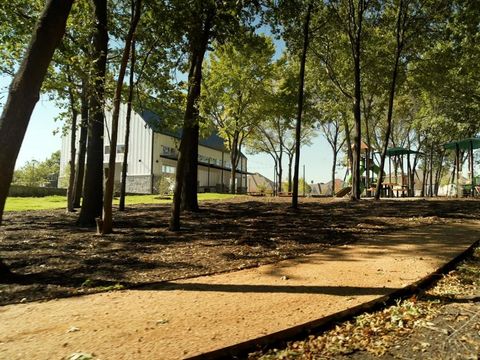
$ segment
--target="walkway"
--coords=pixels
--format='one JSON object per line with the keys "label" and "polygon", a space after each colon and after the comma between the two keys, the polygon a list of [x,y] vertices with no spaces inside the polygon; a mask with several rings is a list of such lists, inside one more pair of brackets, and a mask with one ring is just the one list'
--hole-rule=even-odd
{"label": "walkway", "polygon": [[322,318],[374,301],[383,301],[384,297],[424,278],[461,254],[479,239],[480,223],[459,223],[422,227],[330,249],[322,253],[253,269],[151,286],[147,289],[111,292],[80,297],[0,307],[0,359],[64,359],[76,352],[94,353],[97,359],[180,359],[202,354],[237,344],[253,342],[271,333],[287,334],[307,325],[318,324]]}

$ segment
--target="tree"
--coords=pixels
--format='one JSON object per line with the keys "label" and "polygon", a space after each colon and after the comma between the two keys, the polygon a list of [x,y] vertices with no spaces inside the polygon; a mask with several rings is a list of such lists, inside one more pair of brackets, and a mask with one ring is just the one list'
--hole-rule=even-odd
{"label": "tree", "polygon": [[131,46],[136,28],[140,19],[141,9],[142,4],[141,0],[135,0],[134,5],[132,8],[131,22],[125,41],[120,68],[115,92],[112,119],[109,161],[108,171],[106,176],[104,197],[103,206],[103,222],[100,231],[103,234],[108,234],[112,232],[113,225],[112,222],[112,207],[114,186],[115,168],[117,152],[116,150],[118,133],[118,126],[122,89],[127,66],[130,55]]}
{"label": "tree", "polygon": [[104,111],[104,99],[107,55],[108,49],[107,10],[107,6],[106,1],[100,0],[94,0],[93,4],[96,22],[93,40],[93,45],[92,58],[95,59],[94,65],[93,84],[93,92],[90,98],[90,104],[87,147],[87,160],[82,205],[78,221],[78,224],[82,226],[95,226],[96,218],[100,216],[102,212],[103,186],[103,157]]}
{"label": "tree", "polygon": [[202,109],[206,117],[213,122],[221,137],[225,139],[230,153],[231,172],[230,193],[236,193],[236,175],[240,160],[242,147],[246,139],[250,136],[263,114],[259,113],[260,103],[265,96],[267,84],[271,81],[273,67],[272,58],[275,52],[273,44],[269,38],[251,33],[247,33],[233,41],[216,47],[205,70],[204,83],[205,92],[201,99]]}
{"label": "tree", "polygon": [[202,69],[205,53],[212,40],[216,40],[222,43],[225,39],[234,34],[240,28],[242,23],[252,19],[252,2],[248,1],[232,2],[222,2],[211,0],[204,1],[192,0],[187,4],[183,1],[179,4],[180,8],[174,8],[175,15],[180,23],[178,27],[185,30],[189,57],[188,86],[184,116],[182,136],[176,170],[174,195],[170,225],[170,229],[176,231],[180,229],[180,212],[181,208],[194,211],[198,210],[197,187],[198,146],[199,126],[198,116],[199,114],[198,103],[201,93]]}
{"label": "tree", "polygon": [[121,180],[120,194],[119,205],[119,210],[124,212],[125,208],[126,186],[126,178],[128,169],[127,164],[128,166],[129,140],[130,142],[130,125],[132,110],[132,105],[134,93],[134,75],[136,59],[135,52],[135,38],[133,38],[131,46],[130,65],[129,84],[127,104],[126,123],[126,127],[124,143],[125,145],[124,156],[122,165]]}
{"label": "tree", "polygon": [[[39,97],[39,92],[49,64],[56,48],[60,42],[64,33],[67,19],[70,12],[73,0],[48,0],[33,32],[31,40],[19,69],[10,87],[8,97],[0,119],[0,146],[3,150],[0,154],[0,165],[3,175],[0,179],[0,226],[2,220],[5,203],[12,178],[17,157],[34,107]],[[11,271],[0,261],[0,277],[7,279],[12,277]]]}
{"label": "tree", "polygon": [[35,160],[29,161],[19,169],[14,172],[13,180],[13,184],[37,187],[50,186],[58,179],[60,167],[60,151],[52,153],[51,157],[42,162],[40,162]]}

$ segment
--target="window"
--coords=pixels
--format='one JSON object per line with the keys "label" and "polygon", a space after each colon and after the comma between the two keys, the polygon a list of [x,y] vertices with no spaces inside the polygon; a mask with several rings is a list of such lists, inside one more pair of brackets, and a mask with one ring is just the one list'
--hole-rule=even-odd
{"label": "window", "polygon": [[[123,154],[125,151],[125,145],[117,145],[116,149],[116,153],[119,154]],[[104,152],[105,154],[109,154],[110,152],[110,146],[105,146],[104,148]]]}
{"label": "window", "polygon": [[173,166],[166,165],[162,165],[162,173],[167,174],[174,174],[175,172],[175,167]]}
{"label": "window", "polygon": [[168,156],[172,156],[176,157],[177,155],[177,150],[174,148],[162,145],[161,148],[162,148],[161,153],[163,155]]}

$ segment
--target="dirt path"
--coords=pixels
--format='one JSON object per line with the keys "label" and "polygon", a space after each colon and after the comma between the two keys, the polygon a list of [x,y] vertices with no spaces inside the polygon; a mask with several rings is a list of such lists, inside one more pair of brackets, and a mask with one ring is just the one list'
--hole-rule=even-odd
{"label": "dirt path", "polygon": [[387,235],[377,235],[373,238],[352,244],[329,249],[322,253],[247,270],[156,285],[140,290],[121,291],[36,303],[4,306],[0,308],[0,359],[64,359],[76,352],[94,353],[97,359],[176,359],[192,356],[256,338],[315,320],[381,297],[408,285],[428,275],[472,245],[478,238],[479,223],[474,222],[427,226]]}

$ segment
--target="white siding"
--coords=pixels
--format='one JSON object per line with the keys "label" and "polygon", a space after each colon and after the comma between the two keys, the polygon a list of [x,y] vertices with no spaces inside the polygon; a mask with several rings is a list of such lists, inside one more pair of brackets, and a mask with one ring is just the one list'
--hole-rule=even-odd
{"label": "white siding", "polygon": [[[151,175],[152,171],[151,167],[152,157],[152,131],[147,125],[140,115],[133,111],[130,124],[129,150],[128,159],[128,166],[127,175]],[[120,108],[118,134],[117,145],[124,145],[126,122],[126,116],[127,106],[123,103]],[[106,114],[104,141],[104,163],[108,163],[109,154],[105,154],[105,146],[109,146],[110,142],[112,111],[107,109]],[[123,153],[117,153],[116,163],[123,163]]]}

